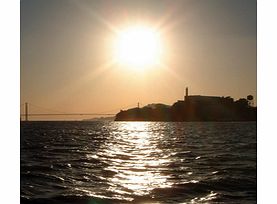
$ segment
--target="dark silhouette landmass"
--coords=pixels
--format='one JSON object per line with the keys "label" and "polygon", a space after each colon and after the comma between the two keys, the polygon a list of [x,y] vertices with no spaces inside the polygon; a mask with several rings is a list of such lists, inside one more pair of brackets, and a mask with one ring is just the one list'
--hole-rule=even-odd
{"label": "dark silhouette landmass", "polygon": [[114,121],[115,119],[115,117],[113,116],[111,117],[100,117],[85,119],[82,120],[84,121]]}
{"label": "dark silhouette landmass", "polygon": [[180,100],[176,102],[171,106],[166,105],[162,104],[152,104],[139,108],[139,107],[126,110],[125,111],[121,110],[115,117],[115,121],[257,121],[257,108],[250,105],[252,100],[253,100],[253,96],[249,95],[247,99],[243,98],[235,101],[230,96],[226,97],[209,96],[205,96],[195,95],[188,96],[188,89],[186,89],[186,95],[184,100]]}

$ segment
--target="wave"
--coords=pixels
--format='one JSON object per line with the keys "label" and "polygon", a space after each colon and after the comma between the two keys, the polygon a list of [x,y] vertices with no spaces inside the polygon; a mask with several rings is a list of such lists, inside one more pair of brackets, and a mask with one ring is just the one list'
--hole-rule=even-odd
{"label": "wave", "polygon": [[118,195],[118,199],[101,196],[71,195],[67,195],[57,196],[49,198],[43,198],[29,199],[21,196],[21,203],[30,204],[45,204],[49,203],[54,204],[76,204],[99,203],[103,204],[116,203],[123,203],[136,202],[134,203],[157,202],[162,203],[173,202],[177,200],[186,202],[191,201],[198,202],[207,200],[215,202],[229,202],[237,200],[241,202],[244,200],[246,204],[248,199],[250,203],[250,200],[253,204],[253,198],[256,194],[256,180],[252,181],[248,179],[237,179],[229,177],[230,178],[223,178],[215,180],[196,181],[192,181],[180,184],[177,184],[167,188],[158,188],[154,189],[147,195],[140,196],[136,195],[124,199],[124,195]]}

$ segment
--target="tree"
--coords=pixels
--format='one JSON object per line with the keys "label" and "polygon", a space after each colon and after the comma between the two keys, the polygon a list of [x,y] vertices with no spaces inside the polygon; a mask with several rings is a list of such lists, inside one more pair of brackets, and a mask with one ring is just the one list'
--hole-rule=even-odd
{"label": "tree", "polygon": [[252,104],[252,100],[255,98],[251,95],[249,95],[247,96],[248,104],[251,105]]}

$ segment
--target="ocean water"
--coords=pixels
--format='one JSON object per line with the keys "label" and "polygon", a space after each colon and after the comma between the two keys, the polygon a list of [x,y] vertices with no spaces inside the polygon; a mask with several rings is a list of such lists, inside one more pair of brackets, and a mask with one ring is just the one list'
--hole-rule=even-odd
{"label": "ocean water", "polygon": [[21,203],[44,203],[55,204],[76,203],[80,204],[129,203],[256,203],[257,195],[257,171],[256,167],[257,151],[257,127],[256,122],[109,122],[21,122],[21,185]]}

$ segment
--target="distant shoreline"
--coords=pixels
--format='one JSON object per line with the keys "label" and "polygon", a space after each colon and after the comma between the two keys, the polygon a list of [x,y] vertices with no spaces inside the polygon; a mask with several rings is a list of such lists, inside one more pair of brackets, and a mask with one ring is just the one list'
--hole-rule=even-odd
{"label": "distant shoreline", "polygon": [[43,122],[41,123],[46,122],[64,122],[81,123],[79,122],[86,123],[103,122],[103,123],[108,122],[114,122],[118,123],[125,122],[146,122],[153,123],[157,122],[166,123],[237,123],[246,122],[244,123],[253,122],[257,122],[256,120],[232,121],[100,121],[94,120],[96,121],[82,120],[32,120],[28,121],[20,121],[20,123],[24,123]]}

